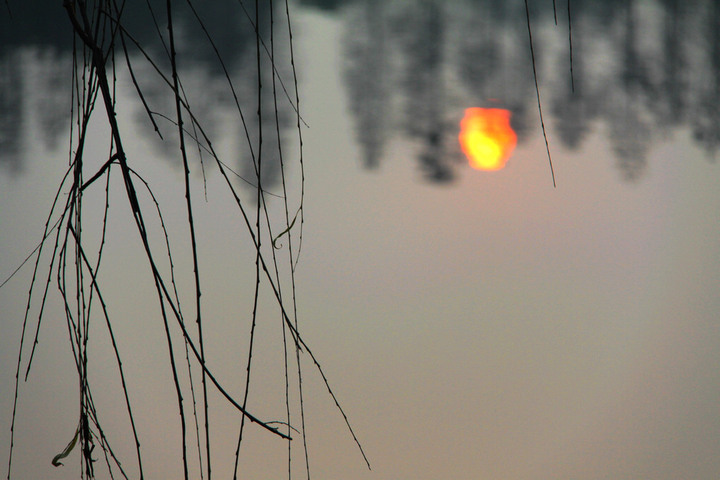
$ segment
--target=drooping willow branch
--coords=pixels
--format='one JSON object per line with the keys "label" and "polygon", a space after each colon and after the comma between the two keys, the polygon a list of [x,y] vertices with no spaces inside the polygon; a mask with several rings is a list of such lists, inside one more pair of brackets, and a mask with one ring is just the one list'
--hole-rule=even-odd
{"label": "drooping willow branch", "polygon": [[553,187],[556,187],[556,183],[553,165],[544,121],[541,103],[537,71],[531,26],[530,15],[528,0],[525,0],[525,8],[529,41],[529,45],[531,56],[531,60],[534,80],[538,106],[538,110],[540,118],[542,131],[544,140],[552,178]]}
{"label": "drooping willow branch", "polygon": [[[182,323],[180,317],[155,263],[150,247],[144,220],[127,162],[111,96],[105,65],[105,55],[92,36],[92,28],[85,12],[85,3],[81,0],[64,0],[64,5],[75,32],[89,50],[91,54],[91,62],[96,75],[115,146],[117,159],[120,167],[129,203],[156,283],[156,287],[163,298],[167,300],[174,315],[178,319],[183,335],[187,341],[205,373],[218,390],[233,406],[239,410],[251,420],[271,432],[284,438],[290,438],[275,427],[269,425],[248,412],[232,398],[216,379],[202,360],[202,356]],[[77,10],[81,14],[82,26],[77,16]]]}
{"label": "drooping willow branch", "polygon": [[[134,440],[140,479],[144,478],[139,436],[120,354],[106,302],[98,277],[108,221],[110,175],[119,173],[152,277],[165,331],[170,364],[181,421],[184,477],[190,478],[186,442],[185,409],[175,357],[171,328],[179,328],[184,342],[197,440],[200,477],[211,475],[210,434],[207,393],[207,381],[241,414],[241,433],[246,419],[289,441],[294,431],[302,437],[307,476],[310,477],[300,361],[301,353],[309,354],[367,463],[366,457],[318,361],[299,334],[294,275],[302,244],[304,177],[300,104],[293,52],[289,8],[285,1],[295,99],[291,98],[281,79],[275,56],[272,1],[270,15],[270,45],[261,38],[260,1],[255,2],[255,19],[249,18],[256,37],[258,132],[253,142],[228,70],[192,2],[186,0],[221,63],[243,125],[257,182],[241,179],[256,189],[255,212],[242,203],[228,173],[238,176],[216,153],[208,136],[193,112],[178,72],[174,40],[172,2],[167,0],[168,37],[161,33],[155,14],[151,11],[158,35],[170,62],[171,72],[163,69],[127,30],[121,21],[125,1],[65,0],[63,4],[73,29],[73,126],[70,132],[70,166],[59,187],[39,245],[22,333],[18,358],[8,474],[9,480],[18,392],[30,303],[44,243],[51,236],[55,237],[32,348],[25,373],[26,379],[31,367],[47,297],[53,274],[60,294],[79,382],[80,406],[76,443],[81,451],[81,478],[95,478],[93,447],[99,446],[111,476],[118,470],[123,478],[128,478],[103,432],[88,378],[90,317],[100,308],[113,350]],[[196,143],[201,158],[205,151],[214,159],[227,187],[232,194],[255,250],[255,290],[244,396],[240,402],[224,388],[209,366],[203,342],[200,302],[201,290],[186,141]],[[117,120],[115,48],[122,48],[132,82],[156,132],[162,137],[156,119],[161,118],[173,124],[178,132],[184,169],[185,205],[190,231],[195,287],[194,296],[198,334],[191,335],[185,323],[175,280],[169,239],[159,204],[148,184],[130,165]],[[259,286],[268,281],[279,306],[284,348],[287,421],[264,422],[247,410],[255,324],[259,314]],[[285,168],[276,81],[295,112],[299,148],[301,184],[299,206],[290,207]],[[276,138],[282,179],[282,195],[274,194],[264,190],[263,163],[271,155],[263,151],[263,136],[272,136],[263,124],[262,110],[270,103],[261,94],[269,92],[260,68],[269,66],[272,73],[272,90]],[[173,95],[175,113],[168,115],[152,110],[141,89],[127,47],[134,44]],[[83,157],[91,116],[98,100],[105,109],[110,133],[110,151],[98,168],[86,177],[87,166]],[[101,179],[105,185],[105,204],[100,245],[96,258],[89,259],[84,225],[83,198]],[[157,252],[151,248],[149,227],[153,216],[143,213],[137,187],[143,192],[141,182],[154,202],[165,237],[171,277],[167,279],[156,262]],[[294,349],[300,400],[300,430],[290,423],[289,352]],[[202,368],[205,447],[203,456],[190,358]],[[292,291],[292,310],[280,275],[278,238],[285,236],[287,240]],[[268,196],[278,197],[284,204],[285,224],[275,231],[266,200]],[[70,183],[64,207],[56,207]],[[297,224],[299,224],[299,246],[293,247]],[[290,478],[290,445],[288,441],[288,474]],[[57,454],[63,457],[72,451],[67,449]]]}

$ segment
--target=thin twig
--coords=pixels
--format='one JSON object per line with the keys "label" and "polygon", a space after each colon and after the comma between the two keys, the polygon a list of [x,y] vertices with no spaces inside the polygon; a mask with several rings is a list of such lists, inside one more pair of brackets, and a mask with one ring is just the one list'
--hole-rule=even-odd
{"label": "thin twig", "polygon": [[532,36],[528,0],[525,0],[525,6],[527,22],[527,26],[529,37],[530,50],[531,54],[533,73],[537,98],[538,104],[538,108],[541,124],[543,136],[545,143],[553,182],[553,186],[555,189],[556,185],[554,171],[544,122],[540,98],[536,65]]}
{"label": "thin twig", "polygon": [[570,9],[571,0],[567,0],[568,25],[568,35],[569,49],[570,65],[571,87],[573,94],[575,91],[574,81],[573,64],[573,54],[572,31],[571,8]]}

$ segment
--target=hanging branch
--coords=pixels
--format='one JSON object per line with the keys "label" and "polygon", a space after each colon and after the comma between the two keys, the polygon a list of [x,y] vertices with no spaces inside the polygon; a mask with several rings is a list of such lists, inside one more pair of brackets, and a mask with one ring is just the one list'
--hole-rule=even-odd
{"label": "hanging branch", "polygon": [[571,83],[571,87],[573,94],[575,91],[574,81],[573,64],[573,55],[572,32],[571,7],[570,6],[571,0],[567,0],[568,27],[568,35],[569,51],[570,69]]}
{"label": "hanging branch", "polygon": [[[289,4],[285,1],[294,97],[286,90],[276,59],[273,1],[270,2],[270,37],[268,45],[260,33],[261,0],[255,0],[254,19],[239,1],[254,31],[257,78],[257,136],[252,138],[229,72],[209,32],[190,0],[186,1],[217,56],[233,96],[243,126],[255,172],[255,181],[242,180],[256,188],[255,214],[243,204],[227,172],[239,176],[216,154],[209,137],[192,111],[179,72],[172,0],[166,0],[167,35],[163,35],[148,0],[147,5],[169,62],[171,70],[163,69],[120,22],[126,1],[63,0],[63,5],[73,29],[72,126],[70,133],[70,165],[57,191],[40,243],[24,262],[37,255],[18,352],[8,468],[10,478],[21,366],[25,349],[30,350],[25,373],[26,381],[34,358],[51,282],[56,285],[64,312],[71,352],[77,373],[80,411],[75,436],[50,463],[59,467],[65,457],[80,451],[80,478],[95,478],[97,457],[94,447],[99,445],[111,478],[116,474],[128,478],[102,429],[93,398],[91,381],[93,366],[90,344],[91,319],[102,314],[114,357],[136,450],[139,478],[144,478],[140,441],[121,358],[106,300],[98,277],[107,235],[111,172],[121,175],[124,191],[151,274],[161,317],[180,419],[184,479],[191,478],[187,439],[186,412],[178,367],[172,333],[172,316],[184,342],[197,441],[200,478],[210,480],[212,472],[210,414],[207,388],[208,382],[241,414],[235,475],[246,419],[288,441],[288,477],[291,473],[291,431],[302,436],[306,474],[310,474],[305,415],[301,353],[309,355],[369,468],[369,462],[318,360],[299,333],[294,272],[301,252],[304,217],[304,172],[302,124],[307,125],[301,115]],[[234,199],[255,250],[255,284],[244,395],[241,402],[232,397],[209,368],[203,333],[198,248],[200,230],[196,230],[190,183],[190,164],[186,143],[196,142],[201,163],[205,151],[214,161]],[[193,263],[194,293],[197,330],[195,338],[190,334],[181,311],[169,238],[160,206],[148,183],[130,166],[117,119],[115,48],[122,48],[130,80],[156,133],[162,139],[157,119],[169,121],[177,129],[183,168],[185,203]],[[255,331],[261,315],[261,288],[268,283],[279,309],[283,340],[286,421],[263,422],[247,410],[250,389],[257,381],[251,371],[256,339]],[[299,205],[290,205],[278,102],[281,90],[294,111],[299,145],[300,187]],[[174,115],[154,111],[140,85],[127,48],[134,44],[174,97]],[[98,98],[105,109],[110,135],[110,151],[90,173],[82,155],[90,133],[90,119]],[[99,246],[90,259],[87,233],[83,235],[83,224],[88,222],[83,207],[92,203],[83,196],[93,191],[104,178],[105,196]],[[36,326],[29,321],[30,304],[46,239],[55,236],[48,272],[39,275],[45,282]],[[150,218],[161,226],[170,268],[169,279],[160,271],[150,244]],[[205,452],[203,456],[190,357],[200,365],[202,379]],[[263,168],[274,152],[279,157],[282,194],[266,192]],[[300,429],[290,423],[290,348],[295,351]],[[282,255],[279,239],[286,236],[281,243],[288,245],[290,294],[278,260]],[[272,136],[265,124],[274,109],[276,151],[267,153],[263,137]],[[271,217],[268,201],[270,195],[283,200],[284,220]],[[142,210],[137,190],[139,184],[144,201],[151,197],[157,211],[148,216]],[[267,70],[272,82],[272,108],[265,95],[269,95],[263,76]],[[65,189],[65,203],[59,201]],[[31,350],[29,344],[35,327]]]}
{"label": "hanging branch", "polygon": [[[159,295],[165,300],[161,304],[163,311],[166,300],[173,314],[178,321],[184,337],[187,339],[195,357],[200,363],[204,372],[222,395],[236,408],[253,421],[272,433],[284,438],[289,437],[246,411],[228,394],[202,360],[202,356],[182,323],[178,312],[164,283],[155,263],[150,247],[144,220],[127,163],[118,127],[104,65],[104,56],[101,49],[88,33],[90,29],[90,24],[84,12],[84,2],[80,0],[71,1],[65,0],[64,5],[74,29],[78,36],[91,52],[92,67],[96,72],[95,76],[98,80],[116,150],[118,160],[131,209],[149,262]],[[75,2],[79,5],[82,18],[85,27],[81,26],[76,14]]]}
{"label": "hanging branch", "polygon": [[[189,169],[184,137],[182,111],[180,99],[180,93],[177,70],[177,63],[173,25],[171,0],[166,2],[172,76],[180,148],[183,164],[186,204],[191,244],[195,285],[195,294],[196,320],[198,331],[198,339],[200,350],[200,362],[205,365],[205,352],[202,327],[201,304],[201,295],[196,235],[195,231],[190,190]],[[203,408],[205,432],[207,479],[211,480],[211,453],[206,374],[202,371]],[[186,454],[184,416],[183,418],[183,454],[185,465],[187,465]]]}
{"label": "hanging branch", "polygon": [[545,142],[552,178],[554,189],[556,186],[554,171],[544,122],[540,98],[540,95],[538,83],[538,78],[536,68],[536,63],[533,44],[528,0],[525,0],[525,6],[527,22],[527,26],[529,37],[529,41],[531,56],[533,72],[538,105],[538,109],[540,118],[543,135]]}

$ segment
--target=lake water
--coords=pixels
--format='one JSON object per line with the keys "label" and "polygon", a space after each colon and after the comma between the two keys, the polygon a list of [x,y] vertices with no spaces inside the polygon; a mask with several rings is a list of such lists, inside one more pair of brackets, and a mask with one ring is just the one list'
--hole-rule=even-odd
{"label": "lake water", "polygon": [[[711,1],[571,1],[569,32],[567,2],[529,1],[538,90],[535,85],[524,1],[306,1],[289,2],[301,120],[298,124],[284,1],[258,15],[265,44],[256,45],[252,2],[217,2],[201,11],[234,84],[237,105],[213,50],[189,11],[178,5],[179,65],[187,100],[225,166],[253,185],[258,181],[252,155],[264,152],[261,176],[272,233],[262,224],[264,258],[272,260],[271,242],[291,221],[302,201],[302,239],[299,222],[277,240],[278,284],[283,286],[285,308],[292,311],[290,265],[294,261],[298,328],[325,373],[373,468],[368,469],[311,359],[301,353],[306,436],[311,477],[354,479],[641,479],[716,478],[720,472],[720,369],[720,172],[716,161],[720,144],[720,5]],[[4,282],[41,241],[45,221],[77,141],[77,128],[70,145],[72,42],[66,13],[57,5],[25,14],[12,0],[2,12],[0,100],[0,280]],[[109,215],[99,279],[118,343],[140,439],[146,478],[179,478],[182,474],[179,415],[157,295],[117,166],[108,182]],[[191,143],[191,186],[198,243],[207,364],[228,390],[242,400],[256,277],[255,250],[248,232],[255,230],[256,188],[229,172],[251,223],[247,227],[214,159]],[[59,468],[50,463],[72,437],[78,423],[78,381],[63,303],[55,285],[56,263],[29,381],[20,383],[11,478],[78,478],[80,454],[75,450]],[[172,249],[177,286],[187,322],[194,325],[194,282],[183,178],[175,127],[161,115],[155,117],[165,141],[159,139],[135,90],[118,45],[116,101],[129,166],[147,181],[161,207]],[[89,375],[97,414],[129,478],[137,478],[138,466],[118,371],[98,299],[94,299],[88,330]],[[286,421],[282,317],[268,281],[262,275],[248,409],[263,420]],[[0,458],[8,459],[15,370],[34,257],[0,289]],[[501,170],[482,171],[471,168],[457,137],[466,108],[507,110],[518,143]],[[288,473],[288,443],[249,423],[241,452],[240,478],[281,478]],[[213,476],[232,476],[240,416],[210,387]],[[84,190],[83,239],[94,264],[101,243],[107,176]],[[174,98],[141,54],[130,45],[134,71],[150,109],[174,119]],[[111,146],[100,99],[84,155],[86,181],[109,159]],[[125,25],[153,58],[165,58],[149,15],[128,10]],[[163,235],[152,199],[138,178],[136,186],[163,275],[169,275]],[[26,368],[55,237],[45,246],[25,340],[21,376]],[[189,422],[193,421],[180,329],[171,323]],[[300,435],[292,443],[292,477],[307,476]],[[191,478],[200,476],[193,426],[189,426]],[[291,390],[291,424],[300,430],[297,388]],[[538,91],[556,185],[553,180],[538,110]],[[98,440],[96,474],[108,476]],[[271,48],[276,56],[275,86],[268,59]],[[282,204],[284,178],[289,202],[289,220]],[[258,96],[257,55],[264,62]],[[155,6],[164,35],[163,2]],[[64,205],[70,184],[64,183],[59,198]],[[68,283],[75,267],[68,256]]]}

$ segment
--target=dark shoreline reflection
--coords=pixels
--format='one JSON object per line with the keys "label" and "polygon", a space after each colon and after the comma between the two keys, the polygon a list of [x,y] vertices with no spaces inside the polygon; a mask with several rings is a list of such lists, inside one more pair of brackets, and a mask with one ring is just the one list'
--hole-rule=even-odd
{"label": "dark shoreline reflection", "polygon": [[[402,136],[412,141],[424,179],[438,183],[451,181],[465,160],[457,142],[458,124],[466,107],[498,107],[510,110],[519,145],[540,132],[523,2],[499,2],[491,0],[417,1],[359,0],[299,0],[299,6],[340,17],[344,25],[341,66],[364,168],[375,169],[387,160],[384,147],[393,137]],[[631,1],[572,0],[572,74],[571,78],[566,2],[557,2],[557,27],[551,7],[531,1],[531,19],[545,120],[552,128],[551,144],[579,150],[592,132],[603,130],[623,181],[634,182],[644,178],[650,145],[686,128],[712,161],[720,145],[720,3],[712,0],[679,0]],[[44,144],[53,146],[67,130],[70,106],[71,31],[60,3],[39,2],[9,2],[13,15],[2,14],[0,36],[0,169],[13,173],[22,172],[22,141],[30,114],[38,120]],[[192,12],[180,1],[175,15],[183,37],[179,54],[192,109],[213,141],[237,137],[239,157],[230,162],[243,178],[255,178],[254,156],[260,126],[257,120],[257,62],[252,4],[245,13],[235,1],[206,2],[199,11],[232,78],[247,130],[227,131],[224,125],[238,125],[239,115],[223,69]],[[269,54],[261,54],[263,181],[268,186],[279,178],[278,153],[283,146],[283,135],[295,128],[294,113],[281,84],[277,83],[277,125]],[[125,26],[158,62],[168,61],[144,1],[124,13]],[[138,78],[151,110],[173,117],[173,101],[168,88],[158,88],[157,76],[135,48],[130,48]],[[157,137],[139,100],[134,108],[138,129],[151,138],[163,158],[176,158]],[[287,37],[275,41],[276,66],[292,98],[292,73],[288,71]],[[259,29],[269,49],[270,13],[267,2],[261,2]],[[164,138],[175,136],[175,126],[157,119]],[[163,2],[151,1],[157,17],[162,18]],[[285,17],[277,12],[274,18],[276,33]]]}
{"label": "dark shoreline reflection", "polygon": [[[270,13],[270,3],[262,2],[257,16],[259,33],[265,39],[257,59],[254,5],[241,6],[233,0],[204,3],[195,14],[183,1],[173,8],[174,29],[179,32],[177,46],[178,66],[183,90],[193,115],[202,127],[202,132],[186,119],[185,128],[189,134],[202,140],[203,148],[189,146],[188,150],[209,159],[207,139],[214,144],[235,138],[236,159],[220,159],[242,178],[252,183],[257,177],[255,163],[260,148],[262,152],[262,182],[269,188],[279,181],[281,144],[285,132],[292,128],[295,117],[291,101],[294,90],[288,48],[287,20],[276,10],[274,17]],[[69,128],[72,60],[72,33],[67,21],[47,21],[67,16],[60,3],[48,2],[11,3],[12,18],[2,18],[0,41],[0,139],[0,165],[12,173],[22,171],[22,129],[28,127],[30,116],[37,121],[47,146],[53,146]],[[162,42],[157,28],[165,36],[164,1],[155,0],[148,2],[129,2],[123,11],[123,25],[128,33],[125,38],[135,79],[160,131],[158,135],[130,79],[117,86],[133,98],[133,116],[139,131],[150,140],[159,156],[180,167],[176,142],[164,141],[177,137],[177,128],[172,120],[175,116],[175,100],[171,90],[156,70],[156,66],[169,79],[170,65],[165,38]],[[128,70],[119,38],[116,43],[115,68],[124,75]],[[29,66],[40,68],[41,72],[28,72]],[[212,43],[208,39],[203,27],[212,34]],[[226,125],[237,126],[235,131],[227,130]],[[270,35],[271,21],[274,25],[274,35]],[[259,143],[260,128],[263,133],[261,147]],[[141,52],[134,42],[144,47]],[[273,68],[277,74],[273,83]]]}
{"label": "dark shoreline reflection", "polygon": [[[531,7],[531,23],[546,122],[552,124],[557,138],[550,138],[551,144],[559,141],[566,148],[579,150],[590,133],[604,126],[623,181],[637,182],[645,172],[650,145],[686,127],[711,161],[715,159],[720,141],[720,3],[710,0],[664,0],[654,2],[575,0],[571,3],[572,49],[572,76],[566,2],[558,2],[556,27],[552,8]],[[465,107],[499,107],[510,110],[519,143],[540,132],[525,12],[523,2],[498,2],[490,0],[388,2],[358,0],[345,2],[326,2],[325,10],[333,10],[345,20],[344,76],[365,168],[377,168],[381,162],[385,142],[395,134],[410,138],[420,150],[416,158],[428,181],[452,180],[454,163],[465,160],[457,153],[457,124]]]}

